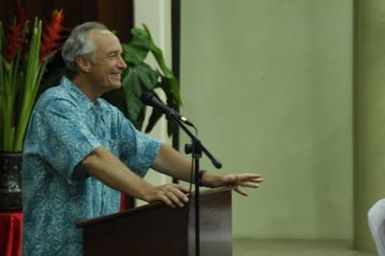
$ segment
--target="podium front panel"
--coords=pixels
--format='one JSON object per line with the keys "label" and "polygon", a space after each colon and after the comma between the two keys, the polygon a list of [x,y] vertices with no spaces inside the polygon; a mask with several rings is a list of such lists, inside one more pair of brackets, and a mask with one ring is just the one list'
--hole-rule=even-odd
{"label": "podium front panel", "polygon": [[94,256],[103,255],[115,256],[122,255],[133,255],[137,256],[152,255],[173,255],[177,256],[186,255],[187,247],[187,235],[186,235],[188,216],[185,209],[173,209],[163,205],[156,208],[138,212],[129,215],[123,218],[112,219],[107,222],[97,224],[84,229],[84,255],[90,255]]}
{"label": "podium front panel", "polygon": [[[128,210],[124,212],[98,218],[77,222],[76,226],[83,229],[83,254],[87,256],[119,256],[123,255],[132,256],[195,256],[195,229],[194,214],[195,203],[193,198],[184,208],[172,208],[160,203],[152,204]],[[200,196],[200,256],[232,256],[231,201],[231,188],[226,188],[204,191]]]}
{"label": "podium front panel", "polygon": [[[212,256],[216,255],[225,256],[232,256],[232,221],[231,198],[231,190],[226,190],[216,193],[202,193],[200,200],[200,256]],[[195,226],[194,215],[195,207],[190,207],[189,229],[189,238],[188,242],[189,250],[189,256],[195,256]]]}

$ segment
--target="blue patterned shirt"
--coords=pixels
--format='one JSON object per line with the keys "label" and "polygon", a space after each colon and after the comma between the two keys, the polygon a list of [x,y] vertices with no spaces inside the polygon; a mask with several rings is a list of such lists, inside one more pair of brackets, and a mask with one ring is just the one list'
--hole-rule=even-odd
{"label": "blue patterned shirt", "polygon": [[52,255],[56,256],[65,255],[82,255],[82,230],[75,227],[75,221],[101,216],[117,212],[119,208],[119,192],[105,185],[93,177],[89,177],[79,164],[82,159],[99,147],[106,148],[116,156],[138,175],[144,177],[148,169],[152,164],[160,148],[160,143],[148,137],[136,130],[120,111],[101,98],[97,99],[96,103],[92,103],[69,79],[63,78],[59,86],[51,88],[44,92],[37,102],[33,112],[25,140],[23,162],[23,204],[24,220],[23,243],[23,255]]}

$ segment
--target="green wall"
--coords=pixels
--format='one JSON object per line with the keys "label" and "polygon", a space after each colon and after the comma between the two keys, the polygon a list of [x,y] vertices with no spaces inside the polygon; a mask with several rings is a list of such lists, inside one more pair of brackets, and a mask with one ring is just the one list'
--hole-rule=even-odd
{"label": "green wall", "polygon": [[[233,215],[233,237],[267,238],[352,239],[353,229],[352,105],[352,25],[353,5],[351,0],[241,0],[237,1],[221,0],[182,1],[181,85],[184,102],[182,112],[191,118],[199,128],[200,137],[208,149],[224,163],[224,169],[217,172],[252,171],[262,172],[265,182],[259,190],[248,190],[250,194],[247,199],[234,194]],[[204,168],[213,169],[207,160],[201,162]]]}

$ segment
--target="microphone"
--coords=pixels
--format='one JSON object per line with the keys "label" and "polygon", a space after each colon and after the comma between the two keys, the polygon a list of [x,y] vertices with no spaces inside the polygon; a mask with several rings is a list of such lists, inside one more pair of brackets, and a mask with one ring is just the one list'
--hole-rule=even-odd
{"label": "microphone", "polygon": [[157,98],[153,93],[147,91],[143,93],[142,93],[140,97],[140,100],[146,105],[156,108],[168,116],[168,115],[172,115],[176,116],[179,120],[190,126],[194,127],[194,125],[185,117],[175,110],[169,107]]}

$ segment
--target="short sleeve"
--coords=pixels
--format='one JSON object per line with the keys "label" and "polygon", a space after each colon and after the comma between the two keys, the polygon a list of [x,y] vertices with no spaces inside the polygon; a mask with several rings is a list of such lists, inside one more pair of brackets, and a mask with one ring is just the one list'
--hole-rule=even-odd
{"label": "short sleeve", "polygon": [[118,122],[118,130],[121,141],[121,160],[131,169],[137,174],[142,177],[144,177],[149,169],[152,165],[156,158],[159,152],[161,146],[161,142],[144,134],[136,129],[131,122],[124,117],[122,113],[119,113]]}
{"label": "short sleeve", "polygon": [[42,154],[42,159],[44,159],[69,181],[74,177],[74,172],[75,168],[80,162],[84,158],[101,145],[84,122],[84,119],[73,104],[65,100],[55,100],[47,109],[38,111],[32,118],[33,127],[30,127],[30,132],[36,136],[33,140],[35,145],[37,144],[39,153]]}

